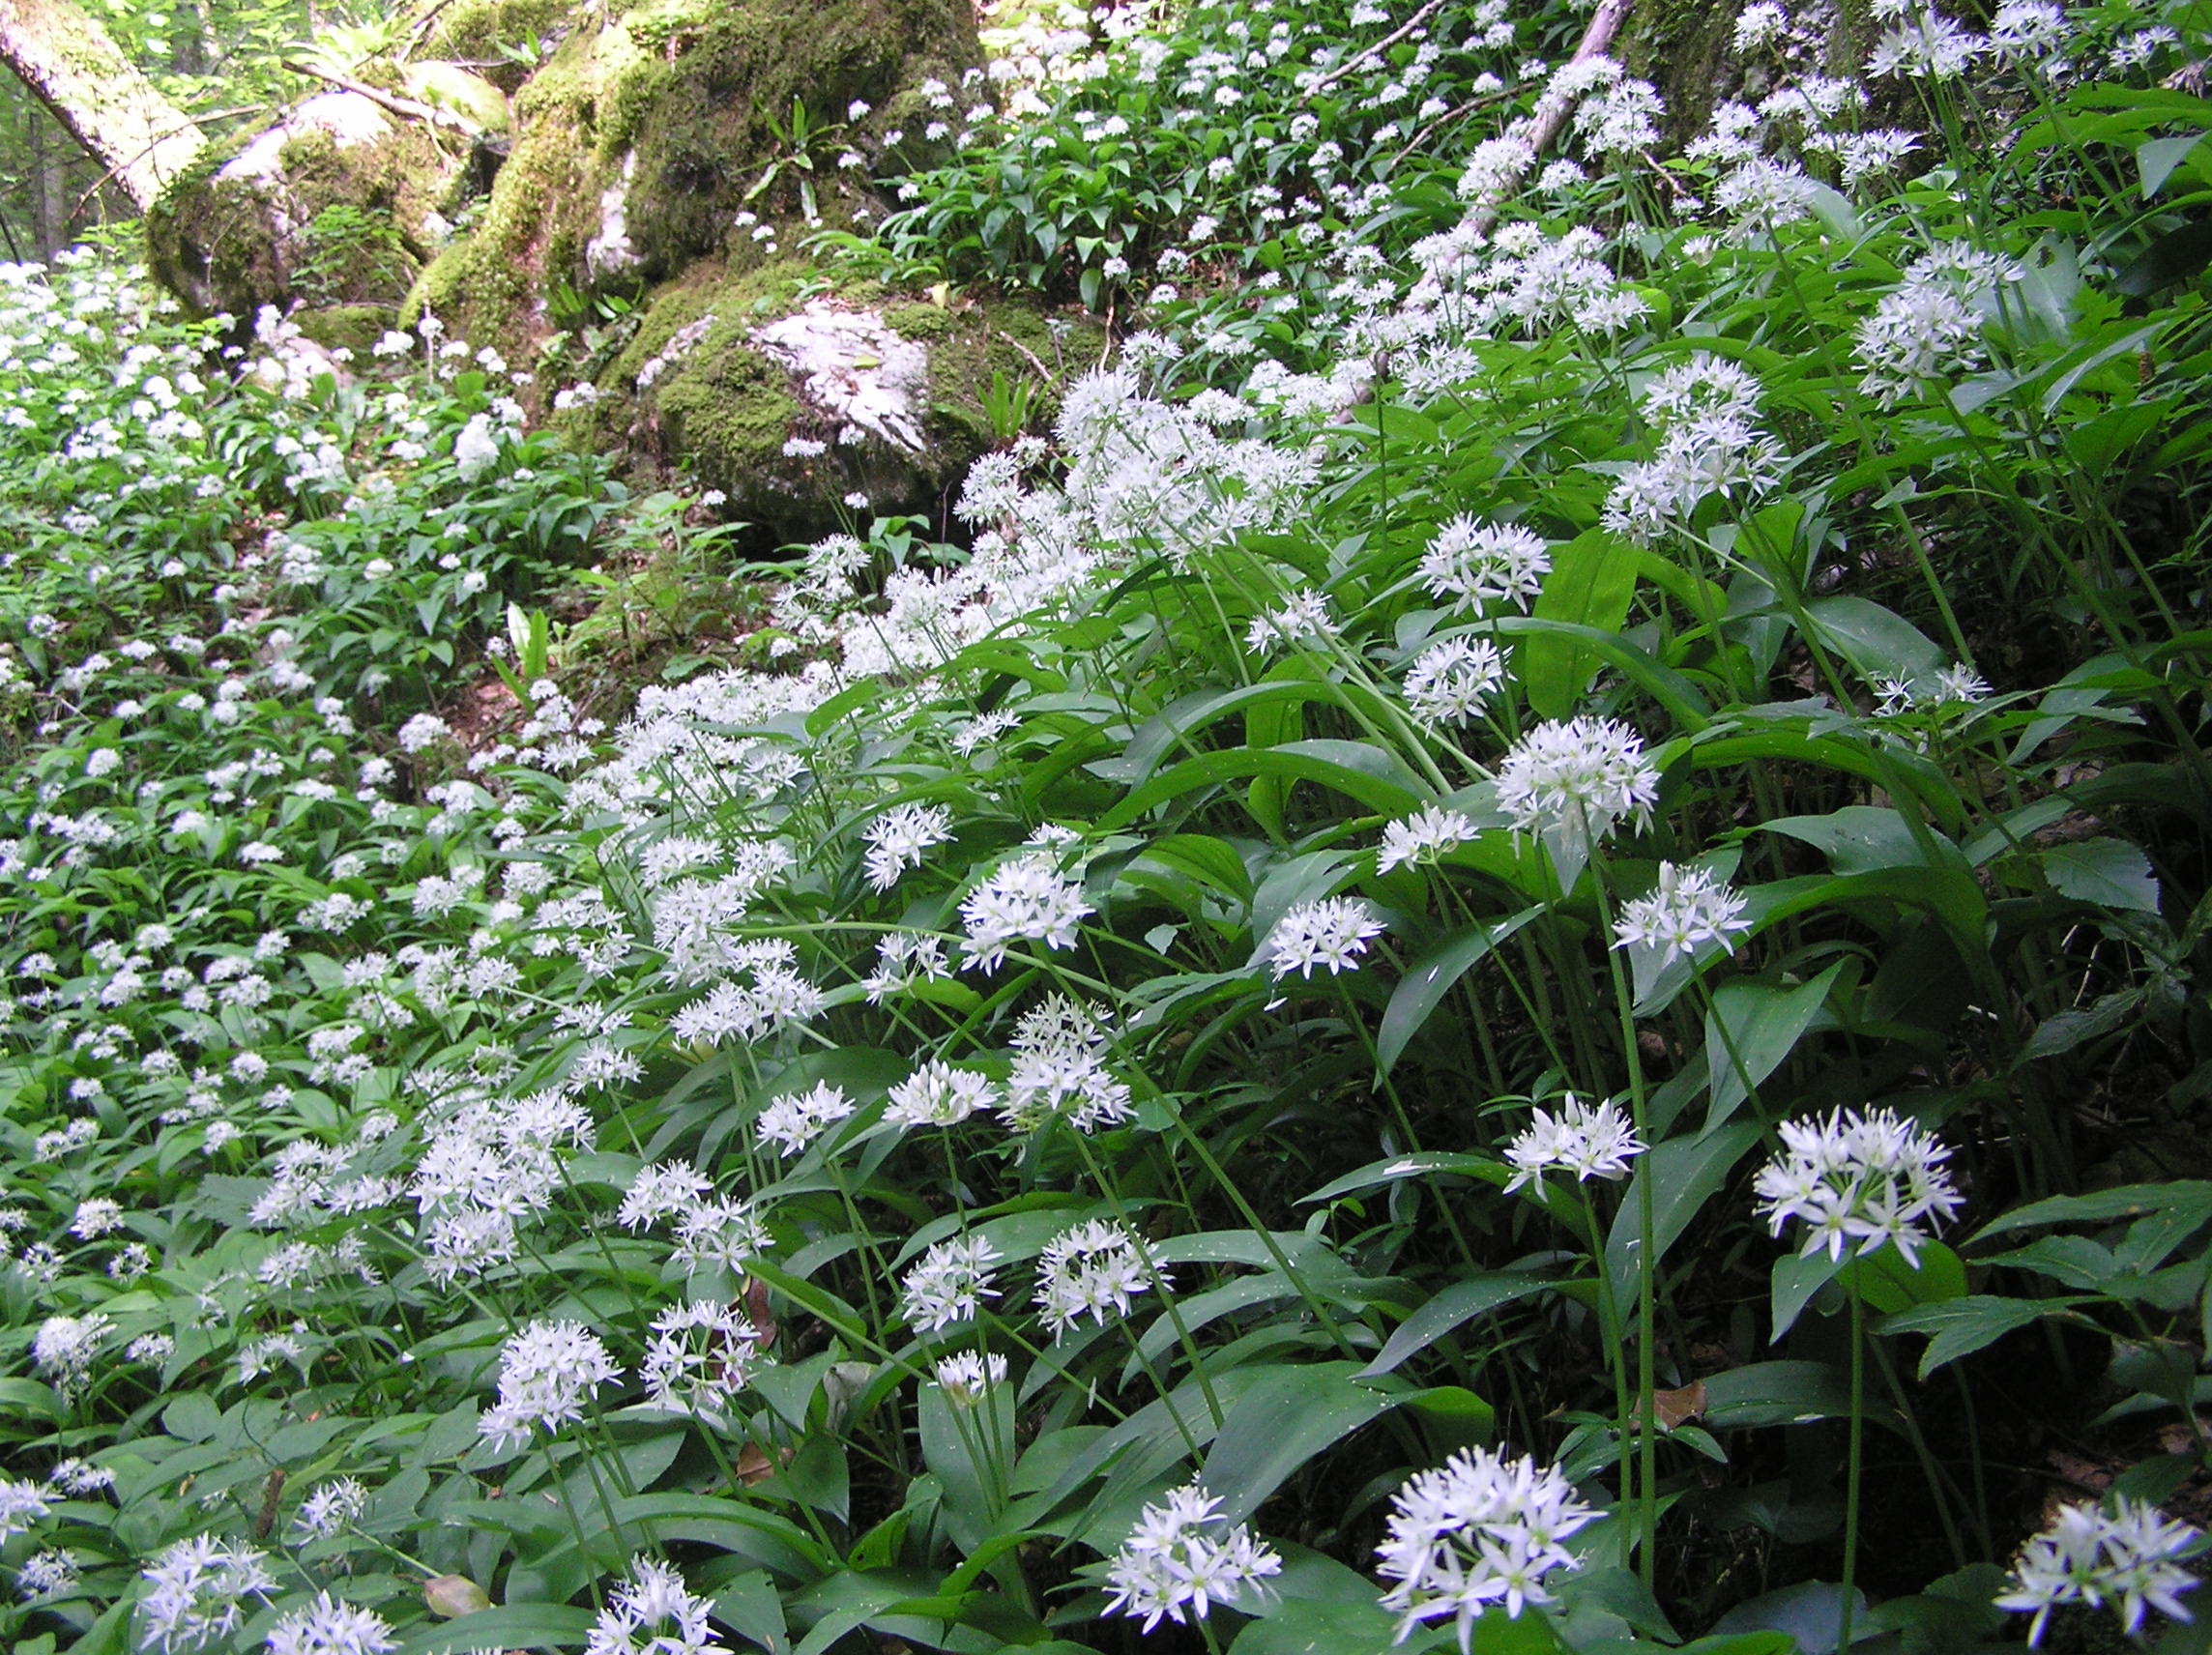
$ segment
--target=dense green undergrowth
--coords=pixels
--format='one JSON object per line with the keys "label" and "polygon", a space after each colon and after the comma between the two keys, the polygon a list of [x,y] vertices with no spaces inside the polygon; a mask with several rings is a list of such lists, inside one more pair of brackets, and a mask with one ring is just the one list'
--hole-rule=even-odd
{"label": "dense green undergrowth", "polygon": [[[977,463],[947,525],[870,521],[769,568],[739,661],[706,661],[682,580],[730,577],[707,503],[628,496],[603,464],[525,430],[515,367],[426,325],[344,363],[266,317],[248,344],[172,314],[110,263],[1,272],[6,1050],[0,1057],[0,1533],[13,1648],[327,1651],[1227,1647],[1913,1651],[2206,1637],[2185,1611],[2211,1468],[2198,1407],[2212,1294],[2205,951],[2207,354],[2200,10],[2003,8],[1976,34],[1925,11],[1886,15],[1862,86],[1767,5],[1736,25],[1761,94],[1664,159],[1655,94],[1607,62],[1561,65],[1582,19],[1317,2],[1013,37],[999,75],[940,94],[964,138],[874,241],[838,251],[900,278],[1017,282],[1113,310],[1119,356],[1060,385],[1057,424]],[[632,624],[684,652],[602,716],[575,698],[646,648]],[[546,624],[579,582],[605,603],[582,628]]]}

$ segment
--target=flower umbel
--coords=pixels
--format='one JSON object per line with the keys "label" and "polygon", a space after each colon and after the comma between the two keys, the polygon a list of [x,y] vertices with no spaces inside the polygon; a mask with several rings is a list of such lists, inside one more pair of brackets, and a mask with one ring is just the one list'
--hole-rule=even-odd
{"label": "flower umbel", "polygon": [[2200,1550],[2201,1534],[2189,1524],[2164,1519],[2152,1504],[2118,1496],[2110,1513],[2086,1503],[2063,1506],[2045,1531],[2030,1539],[2016,1557],[2011,1590],[1994,1599],[1996,1607],[2018,1612],[2033,1611],[2027,1641],[2038,1645],[2052,1609],[2063,1605],[2113,1606],[2129,1638],[2139,1633],[2147,1606],[2184,1622],[2192,1618],[2178,1598],[2199,1582],[2179,1561]]}
{"label": "flower umbel", "polygon": [[1847,1246],[1857,1243],[1855,1257],[1874,1253],[1886,1241],[1894,1243],[1908,1263],[1915,1263],[1918,1245],[1933,1235],[1934,1221],[1949,1221],[1963,1202],[1942,1166],[1950,1152],[1932,1136],[1886,1109],[1870,1114],[1839,1110],[1819,1122],[1786,1121],[1779,1128],[1785,1147],[1757,1176],[1758,1206],[1778,1237],[1792,1217],[1807,1224],[1803,1257],[1825,1249],[1833,1260],[1843,1260]]}
{"label": "flower umbel", "polygon": [[902,1280],[901,1317],[919,1331],[937,1332],[975,1318],[982,1299],[999,1297],[999,1292],[990,1285],[990,1269],[1001,1258],[988,1240],[979,1236],[961,1236],[931,1247]]}
{"label": "flower umbel", "polygon": [[1600,1515],[1582,1502],[1557,1467],[1538,1467],[1529,1457],[1506,1458],[1473,1447],[1407,1481],[1394,1498],[1387,1538],[1378,1550],[1380,1574],[1398,1582],[1381,1601],[1400,1613],[1399,1641],[1420,1623],[1452,1615],[1465,1655],[1475,1620],[1491,1606],[1502,1604],[1509,1618],[1555,1601],[1543,1582],[1548,1575],[1580,1562],[1561,1543]]}
{"label": "flower umbel", "polygon": [[1221,1502],[1196,1482],[1171,1492],[1164,1505],[1149,1505],[1111,1561],[1109,1579],[1113,1591],[1106,1611],[1145,1617],[1145,1632],[1150,1632],[1164,1616],[1179,1624],[1206,1618],[1212,1603],[1232,1603],[1248,1594],[1257,1597],[1267,1592],[1266,1578],[1280,1572],[1282,1557],[1240,1524],[1232,1525],[1217,1512]]}
{"label": "flower umbel", "polygon": [[586,1655],[730,1655],[726,1646],[712,1636],[708,1623],[709,1600],[689,1594],[680,1572],[674,1566],[643,1556],[633,1559],[629,1579],[614,1589],[587,1640]]}
{"label": "flower umbel", "polygon": [[1657,795],[1658,772],[1645,756],[1641,736],[1615,719],[1584,717],[1568,721],[1547,721],[1530,730],[1504,757],[1498,771],[1498,798],[1519,830],[1541,833],[1558,865],[1577,863],[1624,818],[1647,825]]}
{"label": "flower umbel", "polygon": [[598,1337],[576,1321],[532,1321],[506,1342],[501,1353],[498,1403],[479,1419],[480,1434],[505,1448],[527,1443],[535,1425],[550,1433],[581,1418],[592,1394],[601,1385],[619,1378],[621,1371]]}
{"label": "flower umbel", "polygon": [[1716,941],[1732,952],[1734,936],[1750,929],[1750,921],[1742,917],[1747,901],[1710,870],[1662,862],[1656,886],[1649,894],[1623,904],[1615,926],[1616,947],[1651,949],[1662,956],[1693,958],[1700,945]]}
{"label": "flower umbel", "polygon": [[961,904],[960,915],[967,929],[969,963],[987,973],[995,973],[1004,958],[1008,944],[1023,940],[1044,941],[1052,948],[1073,947],[1080,919],[1094,910],[1083,900],[1081,884],[1062,877],[1049,855],[1032,854],[1007,861],[975,886]]}
{"label": "flower umbel", "polygon": [[1325,967],[1332,975],[1355,968],[1370,940],[1386,929],[1358,899],[1334,897],[1295,906],[1286,911],[1269,932],[1262,948],[1273,976],[1280,980],[1294,971],[1309,979],[1315,966]]}
{"label": "flower umbel", "polygon": [[281,1616],[268,1634],[266,1645],[269,1655],[386,1655],[399,1645],[388,1623],[374,1611],[350,1605],[323,1590],[308,1608]]}
{"label": "flower umbel", "polygon": [[1055,1236],[1042,1250],[1035,1301],[1056,1338],[1065,1337],[1086,1316],[1103,1326],[1110,1315],[1126,1316],[1133,1297],[1152,1287],[1155,1277],[1164,1289],[1167,1275],[1139,1249],[1146,1246],[1120,1225],[1106,1220],[1091,1220]]}
{"label": "flower umbel", "polygon": [[1636,1137],[1629,1121],[1611,1101],[1591,1107],[1568,1093],[1556,1116],[1540,1108],[1534,1111],[1531,1124],[1517,1137],[1504,1154],[1517,1171],[1504,1189],[1507,1194],[1533,1183],[1542,1194],[1542,1174],[1555,1168],[1571,1172],[1580,1182],[1594,1176],[1614,1180],[1627,1176],[1630,1161],[1648,1147]]}
{"label": "flower umbel", "polygon": [[247,1597],[266,1597],[276,1587],[262,1552],[251,1548],[236,1548],[204,1534],[170,1545],[142,1572],[146,1586],[139,1605],[141,1647],[157,1647],[166,1655],[194,1650],[235,1632],[245,1617]]}

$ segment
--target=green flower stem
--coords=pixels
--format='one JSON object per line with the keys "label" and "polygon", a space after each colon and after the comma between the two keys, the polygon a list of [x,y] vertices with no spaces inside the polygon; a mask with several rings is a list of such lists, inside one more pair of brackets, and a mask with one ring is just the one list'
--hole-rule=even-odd
{"label": "green flower stem", "polygon": [[1864,1306],[1854,1272],[1846,1274],[1845,1286],[1849,1304],[1849,1415],[1848,1423],[1848,1478],[1842,1579],[1841,1625],[1837,1648],[1841,1655],[1848,1655],[1852,1640],[1855,1584],[1862,1479],[1864,1375]]}
{"label": "green flower stem", "polygon": [[[1078,1132],[1073,1135],[1086,1165],[1134,1247],[1190,1364],[1216,1431],[1221,1427],[1225,1415],[1205,1365],[1203,1354],[1183,1322],[1175,1298],[1114,1184],[1097,1159],[1087,1135]],[[1156,1375],[1153,1379],[1171,1415],[1189,1443],[1190,1438]],[[1139,1351],[1139,1358],[1150,1373],[1151,1364]]]}
{"label": "green flower stem", "polygon": [[1606,1365],[1614,1382],[1618,1436],[1620,1502],[1626,1508],[1632,1497],[1630,1443],[1632,1439],[1633,1423],[1629,1384],[1622,1350],[1623,1341],[1618,1310],[1606,1259],[1603,1234],[1588,1181],[1577,1177],[1576,1188],[1586,1230],[1597,1287],[1598,1308]]}
{"label": "green flower stem", "polygon": [[[1656,1590],[1656,1526],[1655,1290],[1655,1195],[1647,1162],[1635,1178],[1637,1197],[1638,1354],[1637,1377],[1640,1520],[1643,1540],[1642,1574],[1647,1589]],[[1633,1015],[1633,1003],[1617,951],[1608,944],[1605,953],[1618,1013],[1624,1060],[1627,1065],[1633,1127],[1647,1155],[1653,1147],[1648,1129],[1646,1092]],[[1600,912],[1602,940],[1609,943],[1615,926],[1602,865],[1592,857],[1592,883]],[[1602,1274],[1607,1268],[1602,1253],[1598,1261]]]}

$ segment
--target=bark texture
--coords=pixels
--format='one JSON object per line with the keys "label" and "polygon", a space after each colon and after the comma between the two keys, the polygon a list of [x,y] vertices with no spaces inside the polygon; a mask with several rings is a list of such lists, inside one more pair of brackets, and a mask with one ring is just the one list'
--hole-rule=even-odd
{"label": "bark texture", "polygon": [[188,173],[204,146],[201,131],[132,65],[95,20],[65,0],[0,0],[0,57],[89,153],[104,166],[141,211],[149,208],[171,183]]}

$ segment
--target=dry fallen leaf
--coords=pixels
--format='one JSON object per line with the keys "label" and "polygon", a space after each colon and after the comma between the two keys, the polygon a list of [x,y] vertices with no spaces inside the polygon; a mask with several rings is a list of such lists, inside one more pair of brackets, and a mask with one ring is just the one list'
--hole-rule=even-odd
{"label": "dry fallen leaf", "polygon": [[471,1579],[460,1575],[442,1575],[427,1581],[423,1587],[424,1600],[432,1613],[444,1619],[451,1619],[490,1609],[491,1603],[486,1591]]}
{"label": "dry fallen leaf", "polygon": [[1707,1405],[1705,1384],[1701,1380],[1681,1388],[1671,1390],[1655,1390],[1653,1394],[1653,1408],[1658,1423],[1662,1430],[1669,1432],[1703,1415]]}

